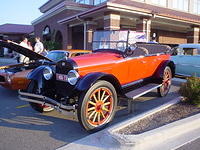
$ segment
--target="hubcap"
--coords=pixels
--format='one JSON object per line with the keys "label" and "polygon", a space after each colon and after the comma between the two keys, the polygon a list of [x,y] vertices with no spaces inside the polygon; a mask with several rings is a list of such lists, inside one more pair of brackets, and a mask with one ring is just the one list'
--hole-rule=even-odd
{"label": "hubcap", "polygon": [[87,120],[90,125],[95,126],[104,124],[109,118],[111,113],[113,110],[113,99],[112,92],[107,88],[99,88],[92,92],[92,93],[88,102],[87,101],[86,112]]}

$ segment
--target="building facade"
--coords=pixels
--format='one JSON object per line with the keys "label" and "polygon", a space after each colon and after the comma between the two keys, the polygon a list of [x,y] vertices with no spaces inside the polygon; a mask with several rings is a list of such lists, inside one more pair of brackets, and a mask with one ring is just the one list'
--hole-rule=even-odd
{"label": "building facade", "polygon": [[100,30],[113,30],[126,29],[144,32],[146,33],[149,41],[153,39],[160,43],[167,44],[194,43],[199,43],[200,27],[200,0],[50,0],[38,9],[44,14],[31,23],[34,25],[35,35],[40,37],[44,40],[52,40],[60,43],[63,49],[92,49],[92,41],[93,31]]}

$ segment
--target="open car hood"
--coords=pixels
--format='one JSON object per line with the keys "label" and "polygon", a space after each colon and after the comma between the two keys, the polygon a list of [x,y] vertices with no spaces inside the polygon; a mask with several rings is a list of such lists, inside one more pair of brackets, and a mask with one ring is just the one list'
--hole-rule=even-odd
{"label": "open car hood", "polygon": [[16,52],[21,54],[31,59],[32,60],[38,60],[42,59],[47,60],[51,62],[53,62],[52,60],[46,57],[31,50],[21,46],[17,43],[15,43],[11,41],[6,41],[0,40],[0,46],[5,47]]}

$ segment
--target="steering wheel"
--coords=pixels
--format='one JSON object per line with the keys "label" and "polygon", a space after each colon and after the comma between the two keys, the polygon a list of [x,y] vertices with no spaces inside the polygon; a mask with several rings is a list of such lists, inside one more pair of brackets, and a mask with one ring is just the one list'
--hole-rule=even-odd
{"label": "steering wheel", "polygon": [[128,44],[128,47],[125,49],[124,56],[125,57],[133,55],[135,50],[137,47],[137,45],[135,44]]}
{"label": "steering wheel", "polygon": [[116,44],[116,48],[121,51],[122,51],[123,53],[126,48],[126,46],[127,42],[125,41],[118,41]]}

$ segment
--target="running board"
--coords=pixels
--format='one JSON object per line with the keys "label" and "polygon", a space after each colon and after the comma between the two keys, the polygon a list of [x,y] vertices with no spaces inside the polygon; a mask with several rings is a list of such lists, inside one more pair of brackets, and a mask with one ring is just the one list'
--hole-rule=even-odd
{"label": "running board", "polygon": [[131,113],[132,111],[132,101],[133,101],[139,97],[140,97],[158,88],[162,86],[162,84],[158,84],[153,83],[149,84],[148,84],[142,87],[129,92],[124,95],[129,99],[128,102],[128,113]]}

